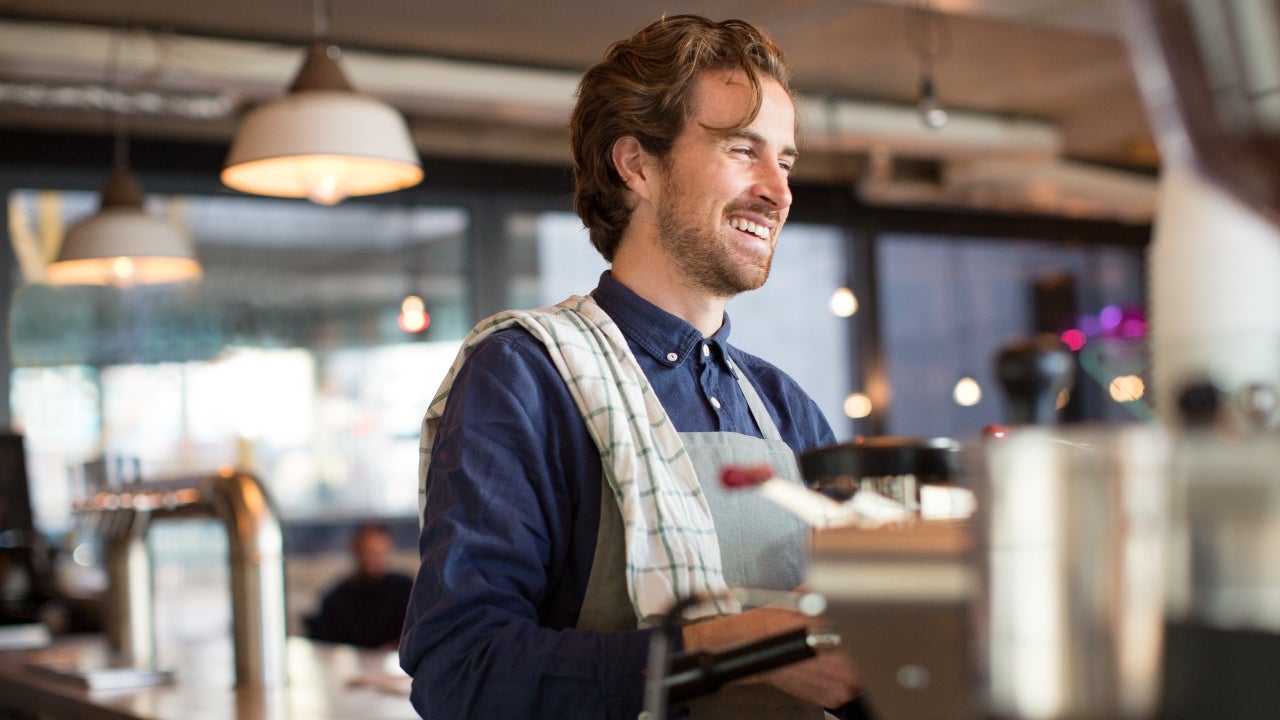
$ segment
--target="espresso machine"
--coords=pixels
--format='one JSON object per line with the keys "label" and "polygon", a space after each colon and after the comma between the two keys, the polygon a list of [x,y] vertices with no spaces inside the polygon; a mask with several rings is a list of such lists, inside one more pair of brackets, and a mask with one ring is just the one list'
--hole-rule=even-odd
{"label": "espresso machine", "polygon": [[[1280,704],[1280,685],[1270,677],[1280,664],[1280,357],[1280,5],[1252,0],[1117,0],[1116,7],[1162,157],[1161,195],[1148,258],[1151,374],[1158,422],[1120,426],[1050,426],[1021,423],[964,451],[962,481],[973,490],[977,510],[968,520],[906,522],[875,529],[850,527],[817,532],[810,588],[828,598],[827,614],[862,671],[871,707],[880,720],[959,718],[1060,719],[1274,717]],[[1024,413],[1016,422],[1031,423],[1036,414]]]}
{"label": "espresso machine", "polygon": [[[1157,422],[1115,426],[1046,425],[1061,365],[1043,348],[1025,347],[1002,376],[1007,392],[1024,394],[1009,407],[1012,426],[965,448],[904,438],[888,442],[892,455],[868,446],[827,449],[844,473],[800,460],[808,482],[838,499],[868,490],[892,495],[915,515],[873,527],[855,523],[816,530],[808,589],[823,599],[825,621],[860,667],[869,706],[877,720],[1124,720],[1276,717],[1280,697],[1273,670],[1280,666],[1280,128],[1280,4],[1263,0],[1114,0],[1162,159],[1161,192],[1148,259],[1151,374]],[[921,511],[920,492],[939,481],[971,490],[975,509],[969,517],[929,518]],[[800,638],[780,638],[777,663],[808,657]],[[923,461],[943,449],[945,462]]]}

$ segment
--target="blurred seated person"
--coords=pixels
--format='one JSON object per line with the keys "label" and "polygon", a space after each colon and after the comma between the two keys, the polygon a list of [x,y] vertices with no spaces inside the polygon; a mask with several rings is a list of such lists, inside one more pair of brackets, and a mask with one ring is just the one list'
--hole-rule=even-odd
{"label": "blurred seated person", "polygon": [[393,541],[387,528],[383,525],[371,523],[359,526],[352,539],[351,548],[356,567],[352,574],[338,583],[324,595],[318,615],[308,618],[309,633],[313,639],[355,645],[360,647],[393,649],[397,647],[412,585],[411,577],[402,573],[388,571],[388,560],[393,548]]}

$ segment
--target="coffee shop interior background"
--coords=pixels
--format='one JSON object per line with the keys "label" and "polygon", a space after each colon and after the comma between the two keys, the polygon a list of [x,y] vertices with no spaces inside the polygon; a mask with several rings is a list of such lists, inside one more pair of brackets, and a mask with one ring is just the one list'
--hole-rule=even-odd
{"label": "coffee shop interior background", "polygon": [[[534,307],[590,290],[604,266],[571,210],[566,121],[577,76],[614,39],[656,18],[656,5],[557,0],[549,3],[332,2],[319,23],[313,5],[301,1],[177,3],[42,0],[0,2],[0,192],[5,198],[0,280],[7,351],[0,355],[0,415],[24,438],[36,525],[72,558],[82,539],[70,509],[88,474],[144,479],[207,473],[231,464],[260,475],[286,519],[292,624],[323,580],[338,574],[345,528],[373,516],[393,524],[404,565],[413,564],[418,434],[422,414],[471,323],[505,307]],[[791,55],[803,119],[794,206],[765,289],[732,300],[733,341],[788,370],[819,401],[841,440],[867,435],[976,437],[984,426],[1008,419],[993,360],[1004,342],[1041,331],[1060,335],[1078,356],[1079,378],[1060,403],[1066,421],[1147,419],[1144,278],[1159,164],[1111,5],[1103,0],[944,2],[813,0],[731,3],[700,0],[665,9],[745,18],[765,26]],[[406,122],[424,178],[409,188],[326,203],[235,192],[218,179],[245,111],[283,96],[319,26],[337,46],[352,86],[393,106]],[[158,285],[57,286],[46,274],[69,226],[98,209],[100,185],[122,149],[147,194],[145,208],[189,241],[203,271],[198,280]],[[167,551],[189,559],[217,555],[217,530],[195,523],[168,528]],[[67,579],[93,589],[91,562]]]}

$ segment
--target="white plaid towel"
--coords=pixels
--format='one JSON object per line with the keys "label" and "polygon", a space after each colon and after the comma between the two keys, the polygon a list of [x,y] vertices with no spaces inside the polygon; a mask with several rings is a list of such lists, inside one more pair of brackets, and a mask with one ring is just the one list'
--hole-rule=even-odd
{"label": "white plaid towel", "polygon": [[[677,599],[695,594],[710,598],[722,598],[727,592],[713,519],[691,462],[678,435],[616,325],[592,299],[574,296],[554,307],[500,313],[480,323],[471,331],[424,417],[420,445],[420,511],[425,503],[425,479],[435,435],[453,379],[474,347],[490,333],[519,324],[544,343],[563,378],[601,454],[604,475],[618,503],[626,529],[627,589],[639,621],[666,613]],[[689,613],[711,615],[735,611],[732,602],[713,602]]]}

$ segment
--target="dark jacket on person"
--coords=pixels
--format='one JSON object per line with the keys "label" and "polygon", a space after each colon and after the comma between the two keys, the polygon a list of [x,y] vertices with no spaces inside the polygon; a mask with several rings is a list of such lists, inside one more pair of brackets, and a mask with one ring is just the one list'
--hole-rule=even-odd
{"label": "dark jacket on person", "polygon": [[325,595],[318,615],[312,624],[312,637],[318,640],[349,644],[368,648],[395,647],[398,643],[412,586],[412,579],[405,574],[390,572],[378,578],[356,575],[342,581]]}

